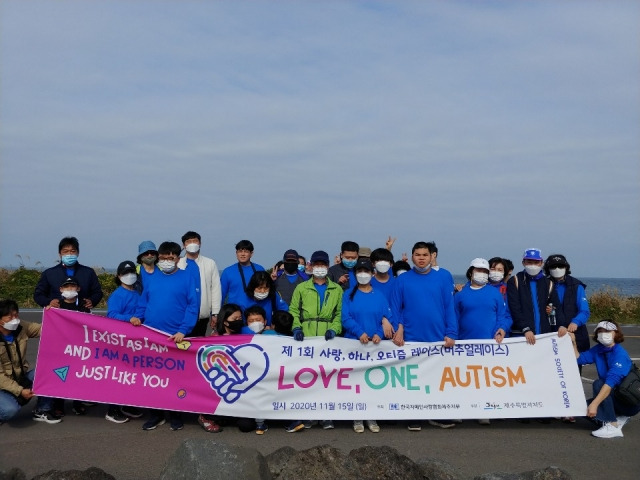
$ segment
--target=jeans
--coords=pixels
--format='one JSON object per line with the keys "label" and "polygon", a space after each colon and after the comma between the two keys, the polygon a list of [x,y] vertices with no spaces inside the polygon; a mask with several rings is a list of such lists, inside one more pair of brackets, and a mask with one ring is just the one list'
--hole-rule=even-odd
{"label": "jeans", "polygon": [[[14,395],[6,391],[0,391],[0,422],[5,422],[17,415],[22,407],[17,401]],[[49,398],[38,397],[36,408],[36,410],[41,410],[46,411],[51,410],[52,402]],[[34,378],[34,369],[27,372],[26,376],[32,383]]]}
{"label": "jeans", "polygon": [[[616,422],[617,416],[622,415],[631,417],[640,412],[640,406],[632,407],[626,405],[618,401],[614,396],[613,390],[610,395],[602,401],[598,408],[595,419],[603,422]],[[598,395],[605,383],[602,379],[596,379],[593,384],[593,394],[594,398]],[[589,403],[593,400],[592,398]]]}

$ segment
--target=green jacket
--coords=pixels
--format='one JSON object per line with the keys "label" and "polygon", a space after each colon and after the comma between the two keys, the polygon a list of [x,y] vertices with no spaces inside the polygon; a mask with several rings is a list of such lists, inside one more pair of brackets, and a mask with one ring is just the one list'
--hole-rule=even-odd
{"label": "green jacket", "polygon": [[[4,390],[16,396],[21,394],[23,387],[15,381],[14,377],[19,378],[27,373],[29,369],[29,365],[27,361],[27,342],[29,338],[40,337],[41,324],[22,321],[18,331],[15,334],[14,341],[10,343],[4,341],[0,337],[0,390]],[[17,349],[21,350],[18,356]],[[22,358],[22,364],[18,361]]]}
{"label": "green jacket", "polygon": [[292,328],[302,328],[304,336],[324,336],[327,330],[333,330],[336,334],[340,334],[342,330],[341,317],[342,297],[343,291],[339,284],[327,279],[327,287],[322,303],[312,278],[301,283],[295,288],[289,308],[290,312],[294,318]]}

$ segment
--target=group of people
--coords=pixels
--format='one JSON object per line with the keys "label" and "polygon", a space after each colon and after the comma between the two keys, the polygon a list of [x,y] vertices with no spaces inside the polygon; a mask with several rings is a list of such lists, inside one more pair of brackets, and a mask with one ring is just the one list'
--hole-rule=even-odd
{"label": "group of people", "polygon": [[[107,300],[107,317],[137,326],[144,324],[166,333],[177,344],[188,336],[251,334],[287,335],[302,343],[306,337],[323,336],[328,342],[337,336],[355,339],[363,344],[390,341],[401,347],[405,342],[442,342],[449,348],[458,340],[492,339],[499,343],[509,336],[523,336],[533,346],[537,335],[552,332],[573,337],[579,365],[596,363],[599,379],[594,384],[594,396],[585,415],[601,423],[592,435],[607,438],[622,436],[622,425],[640,409],[623,408],[611,393],[633,366],[628,355],[619,344],[624,340],[618,324],[606,320],[597,325],[592,348],[586,326],[590,314],[584,284],[571,275],[571,267],[565,256],[557,253],[544,259],[539,248],[525,249],[522,259],[523,270],[513,275],[514,265],[502,257],[472,259],[463,285],[455,285],[451,273],[438,265],[436,242],[416,242],[409,258],[394,261],[391,236],[384,247],[371,249],[349,240],[342,243],[340,254],[332,260],[326,251],[314,251],[308,260],[289,248],[270,273],[252,260],[254,245],[247,239],[235,244],[237,261],[220,273],[214,260],[201,254],[201,235],[190,230],[181,237],[182,245],[167,240],[157,247],[151,240],[140,243],[136,262],[125,260],[118,265],[115,279],[118,287]],[[0,301],[0,423],[9,420],[31,399],[33,375],[25,359],[27,338],[39,336],[39,325],[18,320],[18,306],[13,300]],[[94,270],[78,263],[79,243],[75,237],[64,237],[59,244],[60,264],[45,270],[35,288],[34,299],[42,308],[61,308],[89,312],[104,296]],[[38,397],[32,419],[57,424],[65,413],[63,400]],[[168,415],[172,431],[184,428],[180,413],[153,410],[142,428],[150,431],[165,423]],[[107,420],[121,424],[143,413],[135,408],[110,405],[106,415]],[[263,435],[268,428],[264,419],[248,419],[240,427]],[[200,415],[197,422],[208,432],[222,431],[216,417]],[[287,431],[296,432],[312,425],[311,421],[295,420],[287,425]],[[428,423],[445,429],[455,425],[454,420],[432,420]],[[85,414],[86,404],[74,400],[73,413]],[[420,431],[421,420],[408,421],[409,431]],[[354,420],[354,432],[365,432],[365,422]],[[367,428],[374,433],[381,430],[376,421],[366,421]],[[334,428],[331,420],[320,422],[324,429]]]}

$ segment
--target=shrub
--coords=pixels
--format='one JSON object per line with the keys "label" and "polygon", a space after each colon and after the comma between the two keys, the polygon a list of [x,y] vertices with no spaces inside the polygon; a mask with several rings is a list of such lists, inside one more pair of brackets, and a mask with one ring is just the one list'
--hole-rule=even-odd
{"label": "shrub", "polygon": [[621,295],[617,289],[608,288],[602,291],[599,291],[591,295],[589,299],[589,306],[591,311],[590,322],[597,322],[606,318],[612,319],[622,324],[636,323],[640,323],[640,296],[625,297]]}

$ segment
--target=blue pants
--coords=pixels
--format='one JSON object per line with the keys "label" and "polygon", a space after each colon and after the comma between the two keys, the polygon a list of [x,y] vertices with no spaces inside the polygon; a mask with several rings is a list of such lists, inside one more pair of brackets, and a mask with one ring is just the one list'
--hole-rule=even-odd
{"label": "blue pants", "polygon": [[[17,401],[14,395],[6,391],[0,391],[0,422],[5,422],[17,415],[22,407]],[[47,411],[51,410],[52,406],[52,399],[42,397],[38,397],[36,408],[36,410]],[[33,382],[34,377],[34,370],[31,370],[25,375]]]}
{"label": "blue pants", "polygon": [[[604,422],[615,422],[618,415],[621,415],[630,417],[635,415],[640,412],[640,406],[632,407],[626,405],[618,401],[614,396],[612,391],[610,395],[602,401],[598,408],[595,419]],[[595,398],[599,393],[605,383],[602,379],[596,379],[593,384],[593,397]],[[593,400],[592,398],[589,403]]]}

